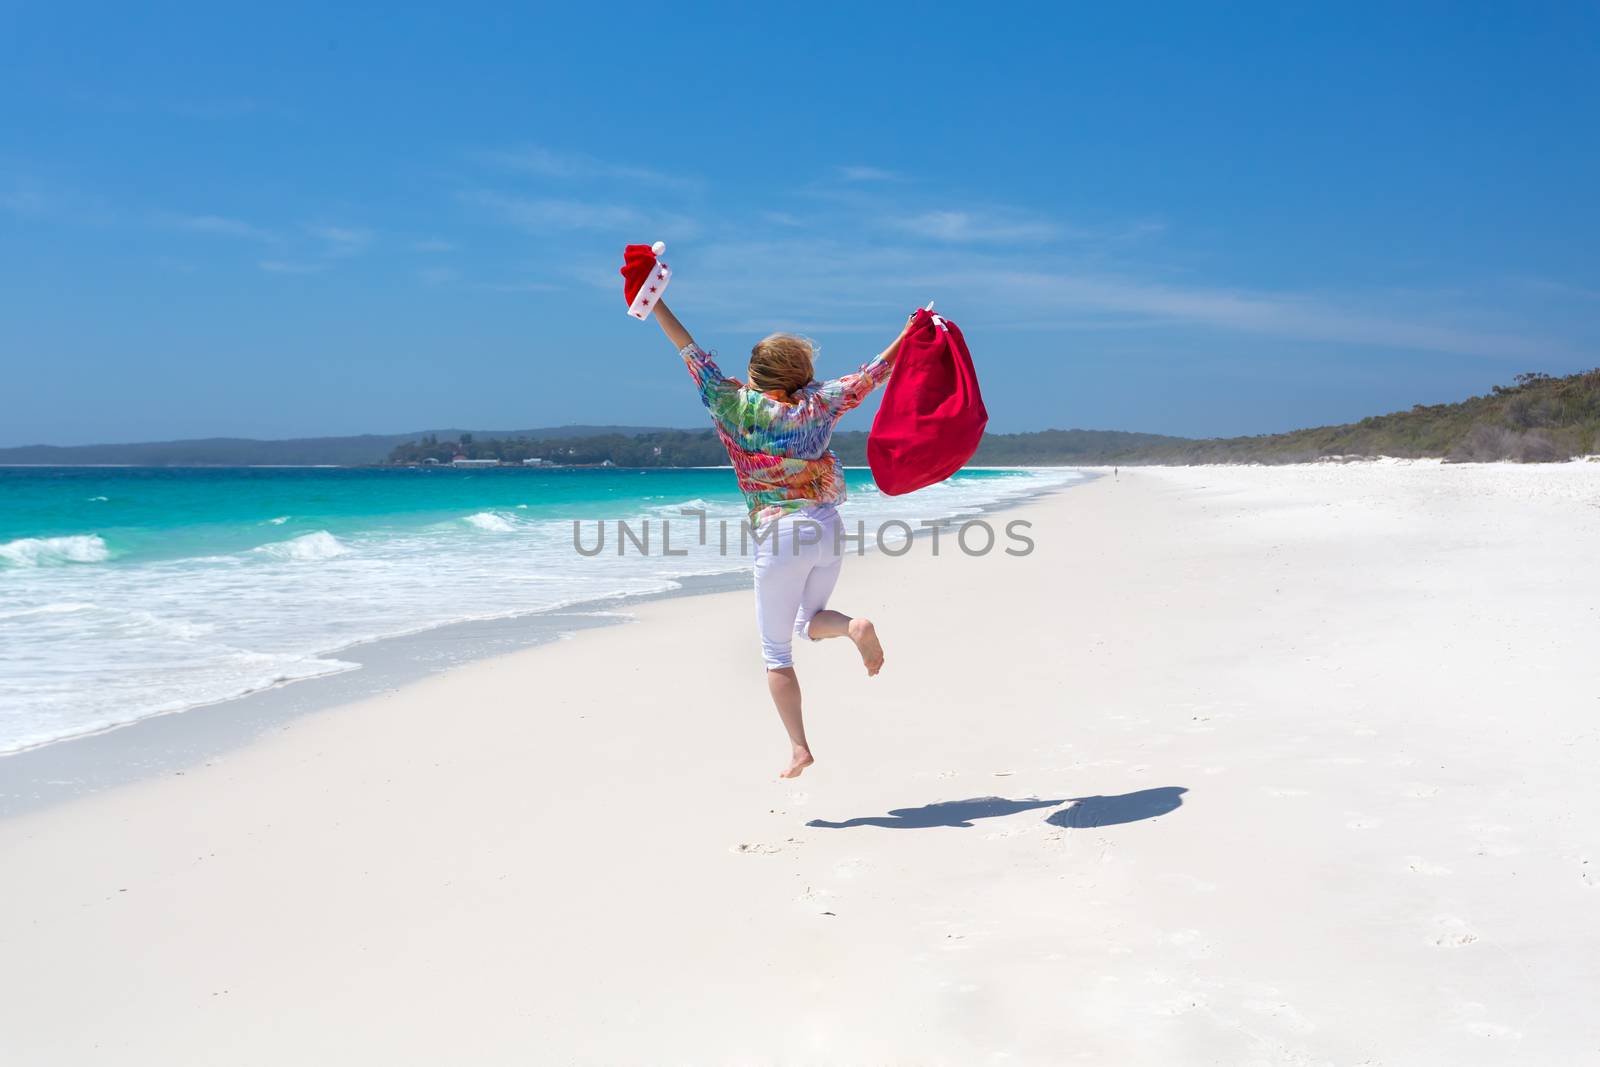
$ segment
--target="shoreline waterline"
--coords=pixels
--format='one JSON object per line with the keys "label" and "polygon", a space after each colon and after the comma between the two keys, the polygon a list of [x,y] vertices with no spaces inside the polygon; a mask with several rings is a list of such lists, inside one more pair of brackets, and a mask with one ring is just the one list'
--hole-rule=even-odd
{"label": "shoreline waterline", "polygon": [[[457,620],[350,643],[320,655],[335,656],[346,665],[334,671],[288,679],[246,692],[136,717],[0,753],[0,820],[129,782],[203,763],[275,730],[288,728],[295,719],[390,691],[461,666],[566,639],[581,631],[631,622],[630,607],[651,602],[749,589],[751,566],[742,559],[725,571],[664,577],[665,588],[597,596],[557,606],[487,618]],[[985,516],[1007,516],[1033,502],[1097,480],[1099,474],[1075,471],[1076,479],[1033,489],[980,512]],[[926,542],[934,531],[916,528],[911,541]],[[867,558],[880,554],[868,548]]]}
{"label": "shoreline waterline", "polygon": [[[0,708],[0,754],[15,751],[353,669],[345,650],[446,625],[572,610],[580,604],[675,590],[686,577],[745,571],[751,562],[716,542],[679,549],[702,513],[714,532],[744,515],[743,503],[726,471],[413,472],[385,470],[215,471],[149,469],[114,473],[57,472],[0,479]],[[953,520],[990,513],[1037,490],[1080,481],[1083,474],[1061,468],[963,474],[919,494],[893,499],[876,492],[866,474],[854,475],[849,511],[870,529],[889,520]],[[604,559],[576,550],[573,521],[673,525],[672,553],[606,552]]]}

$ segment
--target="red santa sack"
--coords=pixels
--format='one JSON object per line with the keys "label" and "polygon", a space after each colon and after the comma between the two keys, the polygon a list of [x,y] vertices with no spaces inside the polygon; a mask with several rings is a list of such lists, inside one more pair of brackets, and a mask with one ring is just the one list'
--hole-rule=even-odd
{"label": "red santa sack", "polygon": [[918,311],[903,342],[868,439],[867,454],[876,485],[886,495],[901,495],[943,480],[961,468],[975,453],[986,427],[987,415],[970,354],[957,325],[925,309]]}

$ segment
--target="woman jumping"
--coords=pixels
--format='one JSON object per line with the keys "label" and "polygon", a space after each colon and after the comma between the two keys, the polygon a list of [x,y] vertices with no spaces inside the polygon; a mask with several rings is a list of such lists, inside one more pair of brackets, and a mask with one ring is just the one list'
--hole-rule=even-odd
{"label": "woman jumping", "polygon": [[709,355],[698,346],[664,302],[657,301],[652,314],[684,360],[732,462],[755,532],[755,588],[757,616],[769,691],[792,745],[792,759],[780,777],[795,778],[814,762],[804,731],[800,686],[792,663],[791,642],[797,633],[813,641],[848,636],[859,650],[869,677],[879,673],[885,658],[872,621],[825,608],[842,563],[840,521],[835,507],[847,497],[841,462],[827,447],[836,422],[888,379],[910,320],[895,341],[857,373],[820,383],[814,381],[814,345],[804,338],[779,332],[755,344],[748,367],[749,386],[723,375]]}

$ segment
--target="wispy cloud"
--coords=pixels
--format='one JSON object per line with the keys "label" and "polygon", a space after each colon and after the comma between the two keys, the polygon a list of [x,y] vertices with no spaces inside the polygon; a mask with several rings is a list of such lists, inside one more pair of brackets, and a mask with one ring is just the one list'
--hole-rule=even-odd
{"label": "wispy cloud", "polygon": [[28,173],[4,158],[0,158],[0,210],[19,218],[71,225],[92,226],[113,225],[121,220],[104,198],[74,187],[71,182],[56,176]]}
{"label": "wispy cloud", "polygon": [[347,257],[360,254],[372,243],[374,235],[370,230],[337,226],[308,224],[304,228],[309,235],[324,243],[324,254],[335,257]]}
{"label": "wispy cloud", "polygon": [[460,277],[460,272],[452,267],[430,267],[421,269],[417,273],[418,279],[427,285],[437,287],[457,281]]}
{"label": "wispy cloud", "polygon": [[836,166],[835,172],[838,177],[850,182],[889,182],[903,180],[901,175],[895,172],[873,166],[857,165]]}
{"label": "wispy cloud", "polygon": [[159,216],[159,220],[175,229],[193,233],[266,242],[276,241],[277,237],[272,231],[238,219],[210,214],[184,215],[175,214]]}
{"label": "wispy cloud", "polygon": [[553,230],[614,230],[637,225],[643,220],[641,214],[633,207],[554,198],[527,198],[482,191],[462,193],[460,199],[470,205],[488,210],[514,226],[532,232],[543,232]]}
{"label": "wispy cloud", "polygon": [[1049,241],[1061,235],[1061,226],[1044,220],[1014,218],[973,211],[935,210],[908,217],[892,217],[884,220],[885,226],[909,236],[952,243],[1027,243]]}
{"label": "wispy cloud", "polygon": [[1576,285],[1569,282],[1539,277],[1515,276],[1507,279],[1507,283],[1527,292],[1547,297],[1565,298],[1586,302],[1600,302],[1600,289]]}
{"label": "wispy cloud", "polygon": [[1166,223],[1158,220],[1147,219],[1134,222],[1116,230],[1109,236],[1111,240],[1121,242],[1133,242],[1156,238],[1165,234],[1168,228]]}
{"label": "wispy cloud", "polygon": [[0,207],[12,214],[29,218],[41,217],[48,212],[50,202],[47,196],[36,189],[15,187],[0,192]]}
{"label": "wispy cloud", "polygon": [[698,179],[688,175],[672,174],[631,163],[619,163],[605,160],[583,153],[558,151],[534,145],[475,153],[474,158],[483,163],[506,170],[561,180],[615,180],[647,183],[658,188],[686,189],[700,184]]}
{"label": "wispy cloud", "polygon": [[[834,323],[828,331],[856,331],[853,322],[891,324],[912,305],[936,298],[954,318],[980,315],[997,328],[1058,329],[1072,331],[1201,329],[1279,339],[1291,343],[1330,343],[1380,349],[1497,358],[1542,358],[1576,356],[1573,346],[1540,332],[1487,321],[1457,300],[1426,307],[1416,298],[1398,301],[1385,293],[1318,294],[1180,284],[1067,259],[1045,271],[1028,250],[975,248],[932,258],[914,245],[848,239],[785,241],[785,288],[782,315],[800,328],[821,331],[818,321]],[[751,267],[768,259],[772,247],[761,241],[720,242],[697,249],[696,301],[727,330],[755,327],[749,310],[770,303],[770,280]]]}
{"label": "wispy cloud", "polygon": [[505,222],[526,232],[538,234],[561,231],[637,232],[649,227],[652,235],[664,238],[689,236],[696,229],[692,221],[680,216],[659,214],[647,215],[632,206],[557,198],[527,198],[479,190],[460,193],[459,198],[464,204],[490,212]]}
{"label": "wispy cloud", "polygon": [[258,265],[261,270],[269,273],[297,275],[305,275],[321,273],[327,269],[328,264],[315,262],[272,260],[262,260]]}
{"label": "wispy cloud", "polygon": [[[822,204],[806,231],[818,239],[795,239],[777,218],[762,217],[785,250],[785,315],[836,323],[891,318],[912,303],[938,297],[958,317],[963,306],[995,323],[1052,323],[1065,330],[1211,331],[1297,343],[1497,358],[1577,358],[1579,346],[1562,339],[1550,319],[1535,322],[1459,293],[1400,294],[1374,289],[1293,291],[1193,283],[1174,273],[1172,250],[1160,251],[1168,226],[1157,217],[1083,224],[1004,205],[931,204],[907,209],[905,192],[859,186],[810,186],[799,191]],[[767,300],[765,280],[749,268],[771,255],[761,239],[719,242],[714,250],[701,249],[696,291],[713,291],[716,309],[730,324],[749,324],[749,310]],[[1050,263],[1041,265],[1039,246],[1051,243]]]}
{"label": "wispy cloud", "polygon": [[1495,357],[1538,357],[1564,349],[1565,345],[1501,330],[1470,328],[1447,322],[1415,320],[1361,307],[1359,301],[1342,303],[1309,295],[1177,286],[1108,275],[1015,271],[986,275],[982,282],[1027,300],[1032,306],[1130,316],[1146,320],[1197,325],[1289,339]]}

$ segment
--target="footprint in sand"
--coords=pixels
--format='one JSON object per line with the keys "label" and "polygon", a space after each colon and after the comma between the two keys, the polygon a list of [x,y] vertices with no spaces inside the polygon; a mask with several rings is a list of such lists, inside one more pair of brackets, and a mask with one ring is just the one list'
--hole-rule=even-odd
{"label": "footprint in sand", "polygon": [[1414,873],[1436,877],[1452,875],[1451,869],[1445,866],[1428,862],[1419,857],[1411,856],[1406,859],[1406,869]]}
{"label": "footprint in sand", "polygon": [[1600,885],[1595,869],[1588,859],[1580,859],[1580,878],[1583,885],[1587,888],[1595,888]]}
{"label": "footprint in sand", "polygon": [[1422,799],[1436,797],[1440,791],[1439,787],[1420,783],[1413,783],[1403,788],[1403,796]]}
{"label": "footprint in sand", "polygon": [[830,890],[807,886],[802,892],[795,897],[795,903],[807,911],[824,916],[836,917],[838,905],[833,902],[834,893]]}
{"label": "footprint in sand", "polygon": [[1185,992],[1166,1000],[1155,1002],[1150,1009],[1153,1014],[1178,1016],[1197,1011],[1205,1011],[1210,1007],[1206,997],[1198,992]]}
{"label": "footprint in sand", "polygon": [[1430,940],[1435,947],[1455,948],[1470,945],[1479,940],[1479,935],[1469,929],[1464,920],[1451,916],[1442,916],[1436,921],[1441,930]]}
{"label": "footprint in sand", "polygon": [[1185,929],[1176,931],[1165,936],[1166,943],[1184,950],[1187,956],[1194,959],[1203,959],[1209,957],[1211,952],[1211,947],[1202,932],[1196,929]]}
{"label": "footprint in sand", "polygon": [[1215,892],[1218,887],[1216,883],[1204,880],[1187,873],[1174,873],[1163,876],[1164,880],[1180,885],[1193,892]]}
{"label": "footprint in sand", "polygon": [[741,843],[731,847],[730,851],[737,854],[756,855],[770,855],[779,853],[790,847],[800,844],[797,839],[791,838],[781,844],[759,843]]}

